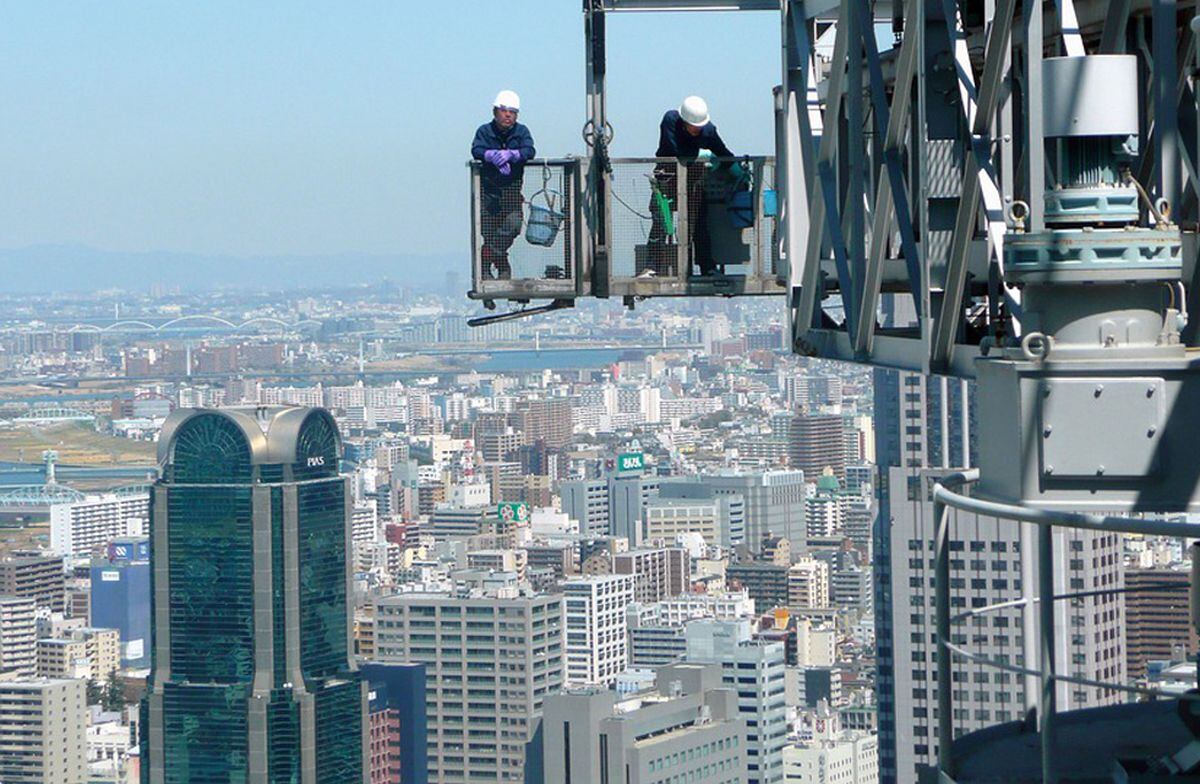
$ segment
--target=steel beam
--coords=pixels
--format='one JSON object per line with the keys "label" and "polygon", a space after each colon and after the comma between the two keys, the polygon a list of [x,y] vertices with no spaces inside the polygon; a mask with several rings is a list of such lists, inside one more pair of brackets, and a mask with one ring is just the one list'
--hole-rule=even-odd
{"label": "steel beam", "polygon": [[1073,0],[1056,0],[1059,16],[1060,30],[1066,55],[1073,57],[1086,56]]}
{"label": "steel beam", "polygon": [[591,238],[589,252],[592,262],[592,292],[597,297],[604,298],[609,295],[610,267],[609,247],[611,210],[607,165],[607,154],[605,137],[607,126],[606,101],[606,19],[601,0],[586,0],[585,15],[586,81],[588,122],[593,136],[593,155],[589,169],[591,202],[586,205]]}
{"label": "steel beam", "polygon": [[783,79],[783,143],[776,173],[779,188],[783,197],[780,223],[788,267],[788,313],[797,306],[796,296],[812,293],[803,288],[804,257],[800,255],[812,226],[808,223],[810,212],[808,185],[810,174],[815,168],[815,150],[812,143],[814,130],[812,126],[809,101],[811,92],[814,101],[816,90],[812,65],[812,52],[807,33],[808,21],[803,0],[785,0],[782,17]]}
{"label": "steel beam", "polygon": [[1156,130],[1156,150],[1159,176],[1158,180],[1159,194],[1173,206],[1180,200],[1179,154],[1177,112],[1177,83],[1179,76],[1176,62],[1177,56],[1176,0],[1152,0],[1152,28],[1153,66],[1152,70],[1154,105],[1154,122]]}
{"label": "steel beam", "polygon": [[[1045,168],[1042,95],[1042,69],[1043,51],[1041,45],[1027,46],[1023,47],[1025,64],[1023,90],[1024,143],[1023,148],[1025,167],[1024,173],[1027,190],[1026,199],[1030,211],[1027,228],[1031,233],[1045,230],[1044,213]],[[1042,0],[1023,0],[1023,19],[1025,27],[1024,41],[1044,41]]]}
{"label": "steel beam", "polygon": [[969,147],[965,152],[963,184],[948,257],[940,312],[935,324],[930,349],[930,368],[943,369],[948,361],[960,324],[967,270],[967,253],[974,236],[981,196],[987,207],[988,235],[992,251],[1002,265],[1004,223],[1000,193],[990,172],[990,131],[1000,93],[999,87],[1010,39],[1015,0],[998,0],[995,17],[988,35],[980,91],[976,90],[960,18],[953,0],[945,0],[947,22],[957,63],[964,114],[971,131]]}
{"label": "steel beam", "polygon": [[1100,45],[1100,54],[1115,54],[1124,52],[1126,32],[1131,6],[1131,0],[1110,0],[1105,19]]}
{"label": "steel beam", "polygon": [[685,12],[708,11],[780,11],[781,5],[780,0],[599,0],[600,7],[606,12]]}
{"label": "steel beam", "polygon": [[[1038,527],[1038,548],[1039,616],[1040,649],[1041,693],[1039,712],[1039,724],[1043,783],[1056,784],[1058,777],[1055,760],[1057,740],[1057,663],[1055,637],[1054,579],[1055,575],[1053,526],[1046,525]],[[1030,554],[1022,553],[1022,558],[1028,558]]]}
{"label": "steel beam", "polygon": [[[845,279],[846,291],[850,291],[849,274],[844,244],[841,240],[841,229],[837,219],[836,188],[831,192],[832,166],[836,153],[836,131],[830,127],[830,120],[840,115],[844,94],[843,87],[847,41],[843,11],[836,28],[832,62],[836,65],[831,70],[827,85],[825,120],[816,165],[817,176],[812,179],[809,197],[809,234],[803,262],[802,288],[797,315],[797,326],[800,331],[810,330],[819,305],[820,293],[820,255],[824,239],[824,229],[829,228],[840,280]],[[794,25],[793,33],[804,40],[798,42],[798,48],[807,48],[807,31],[804,25]]]}
{"label": "steel beam", "polygon": [[[905,10],[904,34],[896,60],[896,73],[891,107],[887,105],[879,56],[873,30],[864,35],[876,125],[884,137],[883,156],[887,177],[878,180],[874,209],[872,215],[871,246],[861,286],[860,302],[854,344],[856,354],[870,355],[882,278],[883,261],[893,223],[898,224],[902,247],[918,318],[921,314],[922,269],[902,169],[901,152],[912,106],[912,89],[923,33],[918,24],[919,0],[909,0]],[[864,7],[868,0],[859,0]]]}

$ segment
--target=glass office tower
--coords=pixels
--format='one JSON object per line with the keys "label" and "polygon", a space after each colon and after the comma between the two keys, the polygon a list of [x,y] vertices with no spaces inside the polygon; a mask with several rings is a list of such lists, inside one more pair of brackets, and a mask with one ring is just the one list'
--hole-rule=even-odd
{"label": "glass office tower", "polygon": [[188,409],[174,412],[165,424],[158,444],[162,477],[152,492],[152,670],[142,712],[142,780],[144,784],[340,784],[362,781],[366,748],[365,687],[353,663],[348,483],[337,474],[341,440],[332,417],[325,410],[308,408],[251,408],[243,409]]}

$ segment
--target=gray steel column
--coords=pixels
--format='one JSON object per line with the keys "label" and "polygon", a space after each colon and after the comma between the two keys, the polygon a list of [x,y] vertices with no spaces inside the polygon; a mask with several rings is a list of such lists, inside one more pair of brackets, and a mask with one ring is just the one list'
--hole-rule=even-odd
{"label": "gray steel column", "polygon": [[594,134],[592,164],[589,168],[591,180],[591,201],[589,216],[591,226],[592,290],[596,297],[609,296],[610,252],[608,173],[599,164],[606,153],[604,138],[607,124],[606,107],[606,20],[601,0],[585,0],[585,43],[587,64],[586,79],[588,122]]}
{"label": "gray steel column", "polygon": [[936,529],[935,573],[934,577],[935,587],[937,688],[938,726],[938,762],[940,771],[948,776],[953,776],[954,770],[953,747],[953,711],[951,654],[944,644],[951,641],[950,622],[950,564],[949,541],[949,514],[945,504],[935,497],[933,506]]}
{"label": "gray steel column", "polygon": [[1038,562],[1039,596],[1041,690],[1040,709],[1040,732],[1043,781],[1052,784],[1058,781],[1055,760],[1055,753],[1057,736],[1056,723],[1057,698],[1054,584],[1054,528],[1049,525],[1041,525],[1038,530]]}
{"label": "gray steel column", "polygon": [[[1034,554],[1038,544],[1037,528],[1034,524],[1019,523],[1019,543],[1021,550],[1020,566],[1024,604],[1022,608],[1023,666],[1032,669],[1039,656],[1038,613],[1038,605],[1034,600],[1037,595],[1035,588],[1038,572]],[[1023,677],[1023,690],[1026,715],[1031,712],[1040,713],[1039,703],[1040,697],[1040,678],[1036,675],[1028,674]]]}
{"label": "gray steel column", "polygon": [[1031,211],[1026,225],[1029,232],[1045,231],[1044,207],[1045,173],[1042,92],[1042,68],[1043,14],[1041,0],[1023,0],[1023,11],[1025,27],[1024,51],[1026,70],[1024,75],[1025,91],[1023,98],[1026,136],[1024,153],[1026,182],[1028,187],[1027,202]]}
{"label": "gray steel column", "polygon": [[1177,34],[1175,0],[1152,0],[1152,42],[1154,63],[1152,70],[1154,105],[1154,131],[1159,177],[1158,181],[1159,195],[1168,200],[1172,210],[1180,204],[1180,162],[1177,115],[1178,111],[1177,81],[1179,77],[1176,60]]}

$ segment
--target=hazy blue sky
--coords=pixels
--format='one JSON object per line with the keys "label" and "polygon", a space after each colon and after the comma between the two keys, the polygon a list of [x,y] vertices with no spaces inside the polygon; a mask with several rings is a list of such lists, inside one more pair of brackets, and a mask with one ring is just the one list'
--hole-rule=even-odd
{"label": "hazy blue sky", "polygon": [[[582,153],[579,131],[584,119],[582,17],[579,0],[337,2],[40,0],[5,3],[0,26],[0,249],[43,244],[80,244],[113,251],[172,250],[207,254],[452,253],[467,248],[466,159],[473,129],[488,118],[496,90],[511,86],[523,95],[522,121],[532,128],[541,155]],[[609,21],[610,111],[617,132],[616,155],[652,155],[660,113],[692,91],[706,96],[723,135],[736,152],[770,153],[772,145],[771,88],[779,79],[779,19],[774,13],[619,15]]]}

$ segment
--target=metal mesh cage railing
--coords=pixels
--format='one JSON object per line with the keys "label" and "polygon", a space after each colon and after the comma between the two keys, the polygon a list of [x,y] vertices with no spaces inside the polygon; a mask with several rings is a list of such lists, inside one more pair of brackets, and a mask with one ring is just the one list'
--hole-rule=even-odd
{"label": "metal mesh cage railing", "polygon": [[758,181],[761,185],[757,198],[761,206],[760,219],[757,224],[756,247],[762,277],[774,277],[786,274],[786,269],[780,258],[779,216],[779,200],[776,185],[776,167],[774,158],[765,158],[760,161],[761,174]]}
{"label": "metal mesh cage railing", "polygon": [[612,170],[609,177],[610,209],[610,270],[613,279],[650,278],[678,278],[680,268],[679,226],[671,206],[676,200],[670,186],[672,178],[677,177],[676,162],[672,159],[660,161],[653,159],[622,159],[612,161]]}
{"label": "metal mesh cage railing", "polygon": [[622,159],[612,161],[611,188],[611,267],[613,280],[680,279],[708,274],[756,279],[774,277],[777,257],[773,161],[760,157],[732,159],[704,158],[689,162],[672,159]]}
{"label": "metal mesh cage railing", "polygon": [[473,280],[475,293],[497,296],[554,297],[574,293],[578,268],[576,192],[579,174],[578,161],[568,160],[535,160],[526,165],[521,181],[499,187],[481,175],[486,164],[471,163],[472,202]]}

